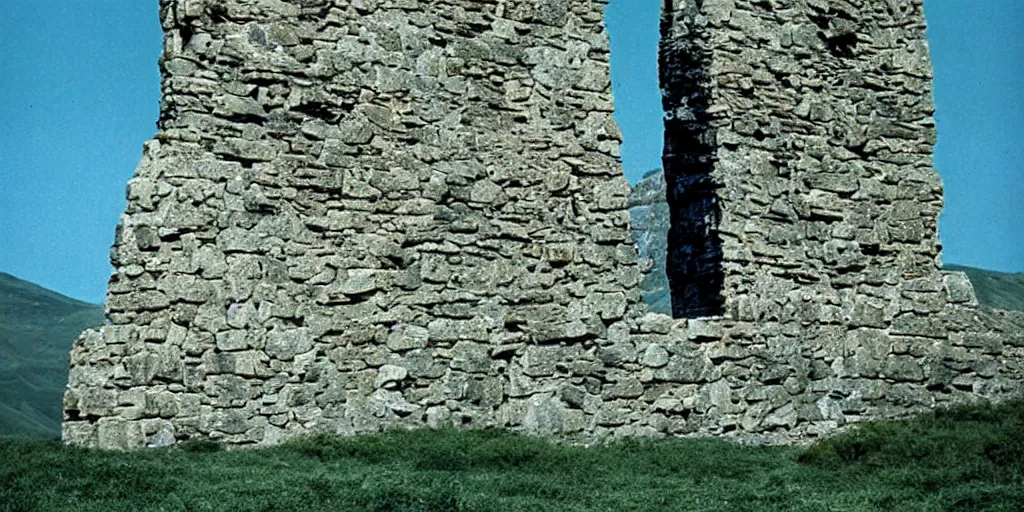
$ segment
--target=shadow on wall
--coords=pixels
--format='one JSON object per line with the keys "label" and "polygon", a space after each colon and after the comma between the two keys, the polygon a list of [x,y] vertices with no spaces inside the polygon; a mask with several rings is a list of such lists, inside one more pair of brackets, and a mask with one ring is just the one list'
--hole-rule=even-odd
{"label": "shadow on wall", "polygon": [[707,51],[702,47],[700,37],[669,37],[675,26],[672,4],[673,0],[666,0],[661,25],[661,46],[659,56],[659,69],[665,118],[665,132],[663,161],[670,218],[666,267],[672,305],[672,317],[687,318],[720,315],[723,309],[722,291],[724,278],[722,262],[722,243],[717,231],[722,212],[716,196],[717,185],[713,178],[716,138],[708,111],[709,84]]}

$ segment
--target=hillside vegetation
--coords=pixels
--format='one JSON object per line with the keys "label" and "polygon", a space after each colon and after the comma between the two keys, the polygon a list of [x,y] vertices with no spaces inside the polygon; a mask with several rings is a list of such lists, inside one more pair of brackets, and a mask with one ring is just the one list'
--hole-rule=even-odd
{"label": "hillside vegetation", "polygon": [[103,307],[75,300],[0,272],[0,436],[58,437],[60,432],[62,394],[67,382],[69,354],[73,341],[82,330],[100,325],[103,321]]}
{"label": "hillside vegetation", "polygon": [[1024,311],[1024,273],[1018,273],[1010,274],[964,266],[951,264],[943,266],[945,270],[966,272],[975,290],[979,303],[986,306],[1000,309]]}
{"label": "hillside vegetation", "polygon": [[93,511],[144,510],[213,510],[478,511],[760,511],[977,510],[1024,511],[1024,401],[994,407],[980,406],[935,411],[908,422],[872,423],[809,448],[746,446],[715,439],[631,440],[594,448],[567,447],[496,431],[398,431],[374,437],[348,438],[321,437],[297,440],[280,447],[223,451],[214,444],[191,444],[130,454],[91,451],[61,446],[57,441],[0,439],[0,510]]}

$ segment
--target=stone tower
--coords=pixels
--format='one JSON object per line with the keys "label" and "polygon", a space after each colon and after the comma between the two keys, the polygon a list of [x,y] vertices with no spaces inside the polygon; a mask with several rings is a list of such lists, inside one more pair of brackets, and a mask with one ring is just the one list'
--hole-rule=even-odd
{"label": "stone tower", "polygon": [[664,0],[661,67],[666,113],[665,167],[672,228],[667,244],[675,317],[646,313],[639,303],[640,270],[629,238],[628,187],[620,167],[601,0],[160,0],[165,41],[159,134],[146,145],[110,257],[115,267],[106,302],[109,325],[83,334],[73,347],[62,437],[70,444],[127,450],[203,437],[233,444],[271,444],[297,435],[373,433],[392,427],[497,427],[588,442],[634,435],[744,434],[782,442],[829,432],[845,422],[900,416],[942,403],[1018,394],[1024,357],[1023,315],[979,310],[965,276],[939,272],[936,227],[942,191],[930,159],[935,136],[922,8],[920,0]]}
{"label": "stone tower", "polygon": [[[74,348],[64,439],[75,444],[137,446],[201,435],[242,443],[307,432],[372,432],[391,422],[484,425],[520,423],[525,411],[504,399],[524,343],[584,346],[602,338],[638,299],[636,253],[628,241],[627,185],[619,161],[620,134],[614,121],[602,3],[588,0],[428,1],[406,0],[160,0],[160,15],[165,35],[160,125],[128,187],[128,201],[110,257],[115,267],[106,302],[110,325],[84,336]],[[468,403],[454,412],[444,401],[465,396]]]}
{"label": "stone tower", "polygon": [[[937,292],[939,265],[937,221],[942,205],[942,185],[931,161],[936,135],[931,87],[931,72],[921,0],[885,0],[865,2],[827,1],[669,0],[663,23],[661,66],[666,114],[665,163],[674,232],[669,236],[674,305],[677,315],[728,313],[735,318],[779,318],[788,305],[815,304],[802,313],[811,319],[870,315],[875,323],[885,323],[897,314],[893,299],[896,288],[910,286],[915,293]],[[916,297],[919,312],[933,312],[937,296]]]}
{"label": "stone tower", "polygon": [[[969,394],[993,397],[1021,391],[1022,315],[980,310],[964,274],[942,272],[936,224],[943,204],[941,182],[933,167],[933,146],[937,141],[923,0],[663,0],[660,72],[666,118],[664,164],[668,206],[671,213],[667,267],[675,318],[708,317],[723,345],[707,353],[712,360],[757,360],[738,373],[761,368],[758,389],[732,381],[729,387],[767,400],[744,398],[736,409],[739,428],[750,431],[772,426],[790,428],[813,416],[823,425],[865,418],[893,417]],[[780,407],[787,395],[802,397]]]}

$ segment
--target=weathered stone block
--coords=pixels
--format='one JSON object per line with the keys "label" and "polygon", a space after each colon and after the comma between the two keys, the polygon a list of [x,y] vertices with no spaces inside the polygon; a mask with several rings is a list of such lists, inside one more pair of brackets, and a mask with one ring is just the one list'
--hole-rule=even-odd
{"label": "weathered stone block", "polygon": [[657,343],[652,343],[645,349],[641,359],[641,363],[648,367],[657,368],[661,368],[668,364],[670,360],[670,356],[667,350]]}
{"label": "weathered stone block", "polygon": [[265,351],[270,357],[284,361],[292,360],[298,354],[306,353],[313,348],[313,340],[310,332],[308,328],[302,328],[292,329],[283,328],[268,331]]}
{"label": "weathered stone block", "polygon": [[379,368],[377,376],[373,385],[378,388],[393,386],[406,379],[409,373],[407,369],[403,367],[394,365],[384,365]]}
{"label": "weathered stone block", "polygon": [[387,339],[387,345],[391,350],[400,351],[427,347],[429,338],[429,330],[425,328],[417,326],[405,324],[401,324],[392,328]]}
{"label": "weathered stone block", "polygon": [[138,449],[145,446],[145,439],[140,423],[132,421],[127,421],[115,418],[101,418],[96,424],[96,447],[106,450],[117,450],[121,451]]}
{"label": "weathered stone block", "polygon": [[715,367],[709,358],[701,354],[673,355],[666,366],[655,371],[653,376],[658,380],[683,384],[696,383],[705,383],[719,378],[721,370]]}

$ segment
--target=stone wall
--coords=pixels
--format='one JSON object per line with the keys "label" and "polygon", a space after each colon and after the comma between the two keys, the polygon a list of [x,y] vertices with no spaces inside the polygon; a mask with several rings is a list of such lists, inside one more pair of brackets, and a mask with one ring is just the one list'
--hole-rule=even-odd
{"label": "stone wall", "polygon": [[311,431],[373,432],[392,422],[491,425],[522,414],[498,408],[520,408],[532,392],[506,389],[528,344],[566,345],[565,361],[599,342],[638,298],[636,254],[628,238],[627,185],[618,160],[620,134],[614,121],[601,2],[355,0],[225,1],[165,0],[159,5],[165,40],[160,129],[128,187],[128,203],[111,256],[115,268],[106,302],[111,325],[83,337],[74,349],[64,437],[72,443],[108,445],[110,435],[156,445],[199,434],[235,443],[267,441]]}
{"label": "stone wall", "polygon": [[[669,339],[688,339],[694,330],[695,353],[708,357],[711,380],[728,399],[718,401],[734,405],[731,416],[713,407],[711,392],[690,399],[705,412],[704,424],[716,433],[735,432],[744,435],[753,430],[773,441],[809,439],[856,420],[899,417],[938,404],[948,405],[963,400],[1010,397],[1020,394],[1024,314],[978,307],[970,282],[962,272],[944,272],[937,291],[952,304],[922,327],[933,331],[925,336],[905,337],[890,328],[880,337],[877,330],[835,325],[784,325],[774,322],[742,323],[724,319],[699,319],[662,325],[661,329],[670,333]],[[642,282],[642,293],[650,311],[672,314],[664,265],[669,221],[663,173],[650,173],[634,187],[630,200],[634,234],[642,264],[647,261],[651,269]],[[804,328],[807,332],[825,335],[825,340],[804,339]],[[640,322],[672,321],[652,314]],[[864,343],[863,335],[878,336],[873,343]],[[778,387],[788,380],[792,394]],[[773,378],[770,369],[780,373],[784,380]],[[791,332],[787,335],[778,334],[783,327]],[[660,336],[651,336],[660,345]]]}
{"label": "stone wall", "polygon": [[931,159],[936,135],[922,0],[845,1],[841,0],[666,0],[663,12],[660,68],[666,119],[664,164],[672,226],[668,238],[667,272],[675,316],[693,316],[718,308],[719,318],[696,320],[700,357],[706,357],[704,380],[718,391],[707,414],[718,417],[712,430],[766,431],[779,426],[792,433],[817,432],[851,420],[895,417],[943,402],[974,397],[1003,397],[1021,392],[1022,315],[979,310],[965,274],[941,274],[937,223],[942,204],[942,186]]}
{"label": "stone wall", "polygon": [[[1018,393],[1024,337],[1020,315],[977,310],[964,276],[939,274],[934,226],[942,195],[930,159],[933,131],[920,4],[893,0],[844,16],[826,9],[846,2],[796,1],[776,12],[773,2],[666,3],[662,49],[700,48],[699,59],[664,50],[661,64],[675,121],[686,119],[676,102],[693,95],[703,124],[686,127],[700,145],[672,144],[665,163],[700,163],[700,195],[679,188],[695,173],[667,165],[674,226],[716,204],[721,213],[704,222],[721,267],[701,267],[700,291],[722,315],[686,320],[646,313],[638,298],[642,272],[629,237],[628,188],[620,168],[601,0],[160,0],[165,39],[160,129],[128,187],[128,204],[110,257],[115,267],[106,303],[109,325],[83,334],[73,347],[63,437],[70,444],[127,450],[202,437],[234,444],[268,444],[310,433],[363,434],[394,427],[497,427],[585,442],[632,435],[738,434],[786,442],[827,432],[846,421],[903,415],[944,402]],[[852,15],[857,35],[853,58],[845,24]],[[685,140],[670,123],[666,137]]]}
{"label": "stone wall", "polygon": [[[663,21],[661,69],[666,111],[665,171],[674,231],[678,224],[700,227],[705,218],[711,219],[710,229],[699,230],[697,247],[720,247],[723,278],[718,290],[732,316],[778,318],[779,312],[758,299],[798,293],[796,300],[837,307],[806,312],[811,319],[837,315],[844,304],[856,301],[890,321],[897,313],[883,292],[917,279],[936,281],[938,270],[937,220],[942,206],[942,187],[931,158],[936,137],[931,88],[931,74],[921,1],[902,0],[862,2],[804,0],[781,2],[730,0],[676,0]],[[672,233],[669,238],[670,281],[693,281],[692,276],[710,275],[704,255]],[[936,302],[936,296],[921,296],[919,302]]]}

